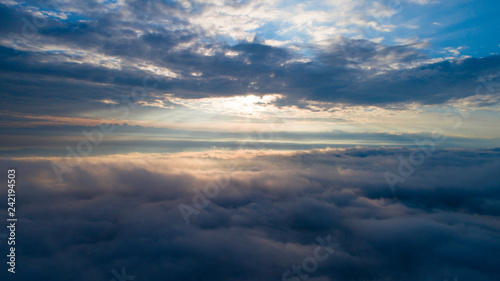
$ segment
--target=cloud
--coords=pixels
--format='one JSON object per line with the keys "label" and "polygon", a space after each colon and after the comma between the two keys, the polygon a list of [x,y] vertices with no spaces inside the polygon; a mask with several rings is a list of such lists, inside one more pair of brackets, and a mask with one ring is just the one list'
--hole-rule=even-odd
{"label": "cloud", "polygon": [[[474,94],[478,77],[498,72],[498,56],[443,60],[432,59],[422,50],[426,45],[413,37],[394,47],[363,39],[351,39],[334,30],[328,31],[332,26],[317,26],[323,44],[294,43],[290,38],[253,38],[249,41],[232,42],[214,37],[207,32],[219,28],[203,28],[192,22],[193,18],[203,20],[204,13],[226,14],[246,18],[246,11],[259,11],[277,3],[245,2],[202,2],[195,4],[149,1],[143,5],[132,1],[107,5],[122,5],[120,9],[103,9],[99,12],[97,3],[75,7],[69,2],[61,2],[58,9],[69,17],[65,20],[38,13],[31,14],[21,6],[1,5],[3,37],[0,58],[2,67],[0,75],[5,84],[2,91],[11,101],[9,106],[13,111],[36,113],[47,110],[39,107],[41,100],[50,101],[51,111],[64,115],[71,111],[86,114],[96,107],[94,100],[115,100],[141,83],[146,75],[156,74],[164,79],[154,93],[149,93],[145,104],[157,104],[158,96],[174,95],[179,98],[225,97],[252,94],[279,94],[287,97],[280,102],[297,106],[301,99],[358,105],[375,105],[383,107],[395,103],[441,104],[453,99],[465,98]],[[342,1],[327,5],[341,6],[350,11],[352,7]],[[263,20],[283,15],[267,12]],[[22,33],[23,28],[35,28],[29,31],[30,37]],[[215,20],[205,22],[216,25]],[[321,17],[311,16],[315,21]]]}
{"label": "cloud", "polygon": [[[499,150],[438,150],[410,177],[392,193],[382,175],[387,170],[397,169],[399,154],[407,155],[412,151],[405,149],[359,149],[321,149],[306,152],[244,151],[235,152],[219,151],[164,155],[140,154],[83,158],[61,184],[53,173],[50,162],[63,160],[55,158],[19,158],[0,161],[1,168],[16,167],[18,176],[19,213],[23,221],[16,238],[23,246],[18,247],[24,268],[16,274],[17,280],[31,280],[35,277],[54,280],[108,280],[112,278],[110,270],[126,267],[126,273],[147,280],[157,279],[167,274],[175,280],[280,280],[283,272],[312,254],[317,244],[316,238],[330,235],[342,246],[309,277],[321,280],[442,280],[456,276],[461,280],[493,280],[499,276],[494,258],[500,249],[498,221],[500,201],[498,170],[500,166]],[[229,182],[200,214],[191,216],[191,224],[186,225],[178,209],[179,204],[192,204],[195,189],[202,190],[207,183],[215,181],[225,182],[229,178]]]}
{"label": "cloud", "polygon": [[[500,278],[495,261],[500,248],[499,149],[447,149],[443,147],[496,147],[499,133],[491,129],[497,115],[500,56],[460,57],[465,47],[442,47],[447,57],[432,57],[432,39],[425,38],[432,30],[419,33],[422,21],[401,19],[436,1],[429,0],[383,1],[323,1],[171,0],[59,1],[0,2],[0,120],[2,146],[0,168],[17,168],[20,226],[17,233],[19,265],[17,280],[111,280],[111,271],[124,268],[139,280],[280,280],[284,272],[313,254],[319,237],[332,236],[341,246],[309,276],[311,280],[419,281],[452,279],[488,281]],[[401,164],[397,155],[410,156],[411,148],[372,147],[382,145],[414,146],[414,139],[427,138],[433,126],[444,128],[449,139],[391,191],[383,175],[388,171],[397,172]],[[85,140],[81,133],[103,123],[114,123],[115,131],[87,158],[65,159],[66,146]],[[179,209],[180,204],[194,205],[193,199],[209,183],[228,182],[187,224]],[[472,109],[478,116],[454,132],[439,118],[448,106],[466,116]],[[54,162],[75,164],[60,183],[51,167]],[[136,89],[144,90],[145,78],[156,86],[148,88],[139,100],[129,100]],[[332,145],[351,147],[359,142],[372,148],[326,148]],[[127,105],[126,114],[112,110]],[[0,202],[0,211],[6,212],[7,202]]]}

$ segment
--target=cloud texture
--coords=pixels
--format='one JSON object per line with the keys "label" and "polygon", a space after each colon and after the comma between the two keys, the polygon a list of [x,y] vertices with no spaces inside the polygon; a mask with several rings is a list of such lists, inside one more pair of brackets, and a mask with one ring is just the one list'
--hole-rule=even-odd
{"label": "cloud texture", "polygon": [[[259,27],[277,21],[285,24],[289,15],[280,14],[277,4],[258,1],[201,1],[197,3],[162,1],[124,1],[78,5],[64,1],[51,4],[53,15],[37,4],[29,2],[24,5],[0,4],[1,25],[0,32],[3,38],[0,45],[0,78],[3,82],[2,96],[7,102],[0,109],[40,114],[49,108],[54,114],[83,113],[105,107],[95,103],[100,100],[119,100],[121,95],[128,94],[134,86],[141,86],[144,76],[154,74],[163,80],[154,93],[150,93],[144,98],[149,102],[171,95],[181,98],[193,99],[253,94],[282,94],[280,105],[301,105],[302,100],[385,106],[396,103],[438,104],[475,95],[480,77],[492,75],[497,79],[500,63],[497,55],[478,58],[464,57],[434,58],[424,51],[429,44],[425,41],[403,40],[401,44],[387,45],[368,37],[356,38],[352,33],[333,32],[319,42],[302,42],[282,45],[270,40],[244,36],[238,39],[238,32],[257,34]],[[334,18],[335,10],[353,14],[348,20],[331,23],[339,29],[355,26],[362,27],[376,23],[370,17],[385,18],[397,12],[397,7],[379,3],[366,11],[357,9],[367,3],[359,1],[352,5],[335,1],[325,2],[332,10],[322,17]],[[303,9],[291,25],[301,30],[322,30],[323,26],[307,26],[312,22],[321,21],[321,12]],[[430,5],[430,1],[406,1],[399,5]],[[237,30],[224,30],[228,22],[235,23]],[[264,12],[270,4],[276,13]],[[496,90],[489,94],[498,94]]]}
{"label": "cloud texture", "polygon": [[[316,239],[330,236],[340,246],[308,276],[309,280],[387,280],[452,280],[456,276],[461,280],[495,281],[500,277],[496,256],[500,249],[500,196],[499,181],[500,155],[498,150],[438,150],[392,193],[383,176],[385,171],[397,171],[397,155],[408,155],[411,151],[406,149],[368,148],[314,150],[306,152],[218,151],[163,155],[141,154],[84,158],[60,183],[51,168],[51,161],[62,161],[57,158],[19,158],[0,160],[1,169],[16,167],[18,171],[19,263],[15,280],[111,280],[113,268],[120,272],[124,266],[128,275],[136,276],[136,280],[282,280],[283,273],[312,255],[318,244]],[[186,224],[179,210],[179,204],[193,205],[193,199],[206,185],[217,181],[223,183],[219,193]],[[2,201],[1,212],[5,212],[6,204]]]}

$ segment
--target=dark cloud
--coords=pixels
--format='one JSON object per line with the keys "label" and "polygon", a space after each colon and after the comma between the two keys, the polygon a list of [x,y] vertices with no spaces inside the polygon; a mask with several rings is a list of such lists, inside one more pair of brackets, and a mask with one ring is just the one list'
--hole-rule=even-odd
{"label": "dark cloud", "polygon": [[[318,150],[306,152],[212,152],[175,155],[138,155],[86,158],[59,182],[53,173],[49,159],[17,159],[1,160],[0,168],[17,167],[18,187],[18,271],[15,280],[31,280],[35,278],[51,280],[111,280],[111,270],[126,267],[127,274],[136,276],[136,280],[153,280],[165,278],[176,280],[281,280],[283,272],[312,255],[317,244],[316,238],[329,236],[342,245],[308,277],[312,280],[453,280],[456,275],[459,280],[494,281],[500,277],[495,257],[500,249],[499,208],[500,204],[499,181],[500,156],[497,150],[438,150],[392,193],[383,176],[385,171],[397,171],[398,162],[397,155],[410,155],[410,149],[368,149]],[[188,226],[178,210],[179,203],[193,205],[194,189],[202,190],[211,181],[228,182],[205,208],[192,217]],[[6,211],[6,202],[1,202],[1,212]]]}
{"label": "dark cloud", "polygon": [[[432,63],[424,63],[430,58],[415,44],[388,46],[364,40],[343,39],[331,43],[329,47],[309,51],[310,62],[302,62],[303,55],[290,49],[268,46],[256,40],[232,45],[207,35],[198,27],[190,24],[182,7],[170,1],[129,1],[121,10],[108,9],[106,13],[95,13],[96,3],[88,3],[79,8],[66,20],[31,14],[17,6],[0,5],[3,23],[0,31],[5,39],[0,56],[3,104],[20,112],[41,113],[36,107],[42,99],[56,112],[73,111],[84,112],[92,108],[92,100],[116,98],[120,94],[128,94],[133,86],[140,86],[146,73],[139,65],[168,68],[178,74],[177,78],[165,78],[154,94],[172,94],[178,97],[189,98],[276,93],[282,94],[286,97],[279,101],[280,105],[289,104],[300,105],[300,100],[326,101],[385,106],[393,103],[416,102],[427,104],[439,104],[450,100],[475,95],[479,77],[499,72],[500,57],[472,58]],[[22,33],[27,21],[36,24],[27,37]],[[61,10],[68,10],[70,3],[58,3]],[[161,19],[171,24],[160,26],[154,22]],[[45,44],[57,50],[49,52],[42,49]],[[121,67],[110,68],[109,63],[114,60]],[[238,52],[238,56],[227,56],[227,52]],[[395,65],[402,65],[400,69],[390,69]],[[200,77],[191,74],[200,73]]]}

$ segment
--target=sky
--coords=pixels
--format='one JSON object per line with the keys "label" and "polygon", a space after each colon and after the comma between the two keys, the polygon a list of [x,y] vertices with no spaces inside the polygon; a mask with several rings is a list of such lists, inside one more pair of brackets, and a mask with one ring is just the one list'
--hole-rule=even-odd
{"label": "sky", "polygon": [[[25,224],[19,230],[19,280],[133,280],[118,276],[124,267],[137,280],[310,280],[314,281],[473,280],[499,280],[500,274],[493,260],[500,247],[499,221],[500,73],[499,1],[459,0],[290,0],[48,0],[26,1],[0,0],[0,166],[4,170],[15,168],[19,176],[19,210]],[[317,246],[332,238],[336,247],[321,249],[329,257],[322,262],[315,255]],[[1,201],[0,211],[7,213],[7,200]],[[0,250],[8,251],[1,233]],[[212,198],[205,187],[217,188]],[[304,272],[298,273],[292,266],[299,264]],[[308,262],[318,267],[306,272]]]}
{"label": "sky", "polygon": [[[326,1],[103,1],[79,3],[61,0],[52,2],[2,1],[0,5],[2,38],[0,42],[2,90],[1,116],[2,138],[7,144],[0,152],[5,155],[16,153],[39,155],[73,144],[69,139],[81,137],[81,127],[92,127],[104,123],[121,125],[107,137],[117,142],[135,140],[132,150],[142,151],[153,145],[142,134],[152,134],[171,151],[179,147],[171,141],[192,142],[201,139],[215,142],[218,147],[230,148],[252,137],[254,133],[271,135],[258,141],[280,143],[285,150],[299,142],[310,149],[353,145],[411,145],[407,139],[417,139],[436,130],[445,130],[450,139],[443,147],[495,148],[499,143],[499,130],[492,130],[499,120],[498,92],[499,84],[498,74],[500,41],[496,36],[497,26],[496,18],[500,5],[493,1]],[[204,150],[208,147],[201,143],[191,149]]]}

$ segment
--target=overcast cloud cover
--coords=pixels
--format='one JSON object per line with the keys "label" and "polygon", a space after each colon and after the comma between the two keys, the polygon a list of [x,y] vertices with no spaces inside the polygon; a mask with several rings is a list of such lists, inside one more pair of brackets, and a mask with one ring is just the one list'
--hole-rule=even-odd
{"label": "overcast cloud cover", "polygon": [[[292,1],[274,0],[58,0],[26,1],[0,0],[0,173],[16,168],[17,228],[16,275],[7,272],[7,229],[0,228],[0,280],[97,280],[112,281],[151,280],[434,281],[499,281],[500,241],[500,59],[498,31],[500,4],[494,1],[452,0],[338,0]],[[0,218],[7,214],[7,185],[1,184]]]}
{"label": "overcast cloud cover", "polygon": [[[403,183],[397,185],[393,194],[382,175],[386,170],[397,171],[398,162],[395,156],[410,154],[408,150],[379,148],[375,149],[336,149],[281,153],[242,151],[238,153],[219,151],[170,155],[136,155],[87,158],[61,184],[53,174],[49,159],[31,159],[2,160],[0,166],[4,169],[12,165],[19,169],[19,215],[22,219],[18,232],[20,262],[16,280],[111,280],[111,270],[126,267],[126,273],[142,280],[281,280],[283,273],[313,255],[317,240],[331,235],[331,239],[340,245],[328,259],[319,263],[317,270],[309,274],[309,280],[454,280],[496,280],[500,277],[497,254],[500,249],[500,204],[499,181],[500,155],[498,150],[465,151],[461,150],[440,150]],[[198,215],[189,215],[189,226],[179,211],[179,204],[192,205],[197,190],[203,192],[205,184],[218,181],[223,188]],[[7,206],[2,202],[2,213]]]}

